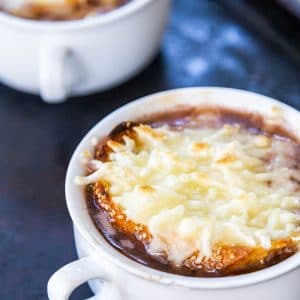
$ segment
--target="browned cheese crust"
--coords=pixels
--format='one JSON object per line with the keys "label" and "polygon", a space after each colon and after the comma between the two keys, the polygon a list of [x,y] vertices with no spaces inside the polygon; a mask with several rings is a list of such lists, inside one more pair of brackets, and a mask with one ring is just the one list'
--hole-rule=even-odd
{"label": "browned cheese crust", "polygon": [[[280,262],[297,252],[299,246],[291,239],[284,239],[273,242],[271,249],[219,245],[213,249],[212,256],[203,260],[200,264],[195,262],[196,254],[186,259],[183,265],[179,266],[171,264],[163,254],[155,256],[147,254],[146,247],[152,237],[144,225],[135,223],[127,218],[122,208],[111,201],[108,182],[99,181],[87,187],[87,201],[90,213],[97,227],[103,236],[116,248],[127,256],[145,265],[163,271],[188,276],[208,277],[225,276],[247,273],[262,269]],[[212,108],[200,111],[188,110],[181,113],[163,114],[147,118],[142,124],[148,124],[154,128],[166,123],[175,130],[179,130],[184,127],[192,127],[197,128],[205,126],[218,127],[226,123],[236,123],[254,132],[262,132],[269,136],[277,135],[295,141],[295,137],[288,134],[285,129],[278,126],[268,127],[260,116]],[[109,144],[116,143],[124,143],[122,138],[125,134],[135,140],[135,133],[133,129],[138,123],[125,122],[113,130],[110,135],[99,143],[95,149],[94,157],[104,162],[109,160],[109,154],[112,150]]]}
{"label": "browned cheese crust", "polygon": [[16,10],[11,13],[15,16],[28,19],[39,20],[69,20],[80,19],[85,17],[89,15],[95,15],[109,12],[127,3],[129,1],[127,0],[69,0],[62,4],[52,3],[54,4],[29,4]]}

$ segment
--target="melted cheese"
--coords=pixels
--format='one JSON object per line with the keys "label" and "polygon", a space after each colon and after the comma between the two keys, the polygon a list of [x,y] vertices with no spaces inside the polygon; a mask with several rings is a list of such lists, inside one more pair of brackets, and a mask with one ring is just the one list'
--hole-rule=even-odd
{"label": "melted cheese", "polygon": [[[47,6],[49,7],[53,6],[57,6],[58,9],[63,7],[62,6],[62,5],[69,6],[80,5],[85,6],[83,5],[88,5],[88,1],[84,0],[1,0],[0,3],[0,7],[8,11],[13,12],[17,10],[21,9],[29,5]],[[112,8],[118,6],[119,4],[120,3],[115,0],[107,0],[103,1],[99,1],[98,5],[103,7]]]}
{"label": "melted cheese", "polygon": [[89,163],[95,170],[90,176],[75,178],[78,184],[84,185],[100,181],[108,182],[111,200],[122,207],[127,217],[135,223],[146,225],[152,237],[146,250],[151,254],[165,252],[169,260],[179,265],[192,255],[198,254],[196,261],[200,262],[205,257],[211,257],[214,248],[220,245],[271,248],[272,242],[299,234],[300,208],[300,195],[298,183],[290,178],[300,178],[299,171],[292,168],[293,155],[295,146],[292,142],[262,135],[254,135],[236,125],[225,125],[221,128],[184,129],[176,132],[165,126],[155,129],[145,125],[134,126],[135,138],[123,136],[123,143],[110,140],[107,144],[111,150],[108,163],[93,160]]}

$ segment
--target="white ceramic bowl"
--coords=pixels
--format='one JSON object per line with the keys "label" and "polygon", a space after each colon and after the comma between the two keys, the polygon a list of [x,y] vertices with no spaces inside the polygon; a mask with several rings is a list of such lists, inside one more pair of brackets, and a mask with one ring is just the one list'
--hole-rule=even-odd
{"label": "white ceramic bowl", "polygon": [[33,21],[15,17],[0,12],[0,37],[1,43],[0,66],[0,80],[4,83],[19,90],[39,94],[48,102],[61,102],[71,95],[81,95],[106,89],[121,83],[134,75],[148,64],[158,50],[165,27],[171,0],[132,0],[128,4],[102,16],[72,21]]}
{"label": "white ceramic bowl", "polygon": [[[130,103],[115,111],[98,123],[84,138],[77,148],[71,160],[66,177],[66,196],[68,208],[75,226],[76,244],[80,259],[60,269],[49,281],[48,290],[50,300],[57,300],[68,299],[70,293],[80,284],[90,279],[98,278],[92,285],[96,299],[111,300],[123,299],[134,300],[160,300],[165,299],[180,300],[184,299],[195,300],[203,299],[208,300],[229,300],[236,299],[251,300],[255,299],[272,300],[299,300],[300,294],[299,280],[300,276],[300,252],[276,265],[256,272],[243,275],[220,278],[193,278],[165,273],[149,268],[131,260],[114,249],[99,233],[88,213],[83,189],[74,183],[75,176],[83,175],[85,171],[80,161],[80,155],[84,149],[92,149],[90,142],[93,137],[106,137],[114,127],[123,121],[133,121],[142,117],[146,114],[168,111],[177,106],[201,106],[214,105],[262,114],[266,119],[283,125],[300,137],[300,113],[294,109],[280,102],[264,96],[244,91],[224,88],[189,88],[155,94]],[[105,282],[102,291],[98,293],[101,280]],[[274,108],[282,113],[274,117]]]}

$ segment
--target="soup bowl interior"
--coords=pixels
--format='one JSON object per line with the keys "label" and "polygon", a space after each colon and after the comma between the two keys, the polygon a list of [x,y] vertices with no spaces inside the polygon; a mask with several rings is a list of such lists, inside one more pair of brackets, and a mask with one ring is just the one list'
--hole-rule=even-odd
{"label": "soup bowl interior", "polygon": [[118,252],[104,239],[97,229],[89,215],[86,203],[84,189],[74,183],[74,178],[78,175],[85,175],[85,170],[81,162],[81,155],[84,150],[94,151],[91,141],[94,137],[100,139],[108,135],[112,129],[123,121],[133,121],[142,119],[158,113],[177,111],[185,108],[196,107],[221,107],[243,112],[248,112],[263,115],[265,122],[272,122],[284,127],[296,136],[300,136],[300,113],[294,109],[276,100],[257,94],[239,90],[223,88],[205,87],[201,88],[189,88],[163,92],[148,96],[130,103],[113,112],[94,126],[83,139],[72,156],[67,173],[66,182],[66,196],[68,208],[76,229],[88,244],[93,248],[96,253],[126,271],[146,279],[158,281],[163,284],[172,284],[192,288],[211,289],[239,287],[265,281],[290,271],[300,266],[300,252],[278,264],[259,271],[242,275],[217,278],[193,278],[161,272],[139,264]]}

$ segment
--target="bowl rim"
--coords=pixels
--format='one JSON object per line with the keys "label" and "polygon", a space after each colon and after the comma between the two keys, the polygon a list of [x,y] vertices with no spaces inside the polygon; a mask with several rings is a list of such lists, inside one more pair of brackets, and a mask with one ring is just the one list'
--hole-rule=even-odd
{"label": "bowl rim", "polygon": [[[87,148],[90,143],[91,138],[104,127],[104,124],[128,111],[132,111],[146,103],[151,104],[164,96],[171,107],[172,98],[179,94],[183,95],[195,92],[204,95],[211,93],[239,96],[261,101],[263,105],[275,106],[281,108],[285,112],[289,113],[289,117],[299,118],[300,114],[297,110],[277,100],[255,93],[243,90],[227,88],[213,87],[197,87],[195,88],[184,88],[155,93],[128,103],[115,110],[97,123],[83,138],[77,147],[73,154],[68,167],[66,178],[65,187],[67,206],[75,227],[84,239],[97,253],[97,257],[104,258],[120,268],[136,276],[166,285],[172,285],[196,289],[216,289],[237,288],[264,282],[283,275],[294,270],[300,266],[300,251],[289,258],[273,266],[255,272],[234,276],[211,278],[190,277],[162,272],[140,264],[130,259],[119,252],[103,238],[94,225],[88,213],[85,200],[84,193],[80,196],[78,190],[75,186],[74,177],[79,174],[75,172],[83,168],[80,166],[79,157],[83,150]],[[300,125],[297,128],[300,137]],[[245,102],[244,107],[250,106]],[[81,210],[77,209],[81,205]]]}
{"label": "bowl rim", "polygon": [[[63,31],[88,29],[92,27],[99,26],[104,26],[121,20],[134,14],[138,12],[147,6],[152,2],[158,1],[156,0],[131,0],[126,4],[111,11],[98,17],[82,18],[84,19],[61,21],[47,21],[35,20],[27,19],[11,15],[3,11],[0,11],[0,23],[9,26],[14,26],[18,28],[18,30],[46,31]],[[158,0],[161,1],[167,1],[165,0]]]}

